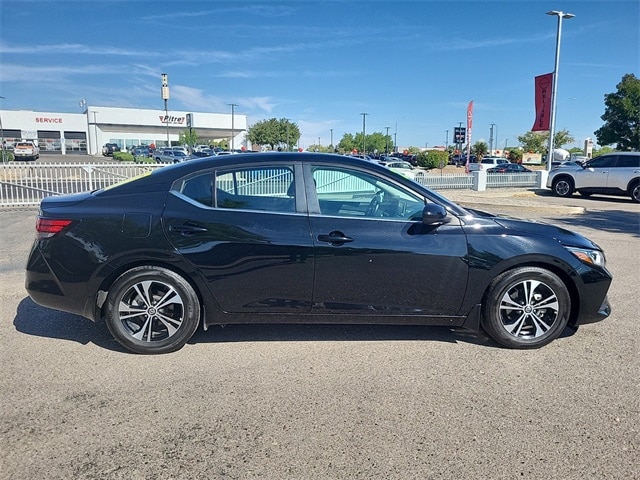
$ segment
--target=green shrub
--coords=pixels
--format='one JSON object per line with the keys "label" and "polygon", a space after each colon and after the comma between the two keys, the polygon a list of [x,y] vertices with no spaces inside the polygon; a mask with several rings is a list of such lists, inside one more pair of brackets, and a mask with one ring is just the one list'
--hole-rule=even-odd
{"label": "green shrub", "polygon": [[114,160],[125,162],[134,162],[134,158],[132,154],[128,152],[124,152],[120,151],[122,152],[114,152],[113,156]]}
{"label": "green shrub", "polygon": [[1,153],[4,157],[0,159],[0,161],[13,161],[15,160],[13,152],[12,152],[8,150],[5,150]]}
{"label": "green shrub", "polygon": [[417,162],[419,166],[427,169],[440,168],[444,168],[448,163],[449,154],[445,151],[425,151],[417,153]]}

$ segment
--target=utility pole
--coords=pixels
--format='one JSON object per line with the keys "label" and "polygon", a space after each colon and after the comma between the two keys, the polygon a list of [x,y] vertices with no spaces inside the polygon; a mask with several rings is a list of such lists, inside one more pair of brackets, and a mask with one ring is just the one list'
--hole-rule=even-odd
{"label": "utility pole", "polygon": [[386,131],[385,142],[385,154],[387,154],[389,153],[388,148],[389,130],[390,128],[388,125],[386,128],[385,126]]}
{"label": "utility pole", "polygon": [[363,116],[363,155],[366,155],[366,116],[369,115],[368,113],[364,112],[360,114]]}
{"label": "utility pole", "polygon": [[168,83],[168,74],[161,74],[162,82],[161,96],[164,101],[165,117],[166,129],[167,143],[167,147],[171,146],[170,142],[169,131],[168,103],[170,97],[170,93]]}
{"label": "utility pole", "polygon": [[230,151],[234,151],[235,150],[234,139],[235,135],[234,118],[234,109],[239,105],[232,103],[227,104],[232,107],[231,108],[232,117],[231,134],[231,147]]}

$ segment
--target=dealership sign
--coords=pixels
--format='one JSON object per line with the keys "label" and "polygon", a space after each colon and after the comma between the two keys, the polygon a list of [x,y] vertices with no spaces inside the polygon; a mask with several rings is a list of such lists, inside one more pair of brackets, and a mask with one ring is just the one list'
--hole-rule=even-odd
{"label": "dealership sign", "polygon": [[35,119],[36,123],[56,124],[60,124],[63,123],[63,119],[58,117],[36,117]]}
{"label": "dealership sign", "polygon": [[161,122],[161,123],[175,125],[183,125],[185,122],[185,117],[180,117],[169,115],[160,115],[159,118]]}

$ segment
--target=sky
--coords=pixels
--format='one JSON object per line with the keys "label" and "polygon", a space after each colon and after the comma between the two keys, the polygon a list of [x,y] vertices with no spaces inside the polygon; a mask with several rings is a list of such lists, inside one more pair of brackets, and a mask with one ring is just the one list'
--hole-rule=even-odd
{"label": "sky", "polygon": [[557,85],[556,130],[567,129],[576,142],[565,147],[580,146],[603,125],[604,95],[615,92],[625,73],[640,77],[640,1],[614,0],[390,1],[382,0],[298,1],[138,0],[1,0],[0,5],[0,97],[0,109],[79,113],[82,98],[89,105],[163,110],[160,74],[167,73],[171,95],[168,111],[230,113],[233,102],[237,114],[247,115],[248,125],[270,118],[286,118],[296,123],[302,132],[300,146],[337,144],[344,134],[362,132],[364,117],[366,133],[389,133],[400,147],[430,147],[453,143],[453,127],[465,126],[467,104],[474,101],[472,142],[489,141],[492,123],[494,146],[517,146],[517,137],[529,132],[534,122],[534,77],[554,70],[559,17],[544,14],[552,9],[576,15],[563,21]]}

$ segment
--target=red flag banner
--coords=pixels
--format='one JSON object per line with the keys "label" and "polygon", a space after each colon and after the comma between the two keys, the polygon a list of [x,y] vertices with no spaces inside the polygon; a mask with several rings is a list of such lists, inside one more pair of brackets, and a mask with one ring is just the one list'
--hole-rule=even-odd
{"label": "red flag banner", "polygon": [[471,143],[472,128],[473,112],[473,101],[469,101],[467,109],[467,140],[466,138],[467,144],[467,160],[465,165],[465,169],[466,173],[469,173],[469,166]]}
{"label": "red flag banner", "polygon": [[544,131],[549,130],[550,124],[553,77],[553,73],[549,73],[535,77],[535,100],[536,116],[532,131]]}

